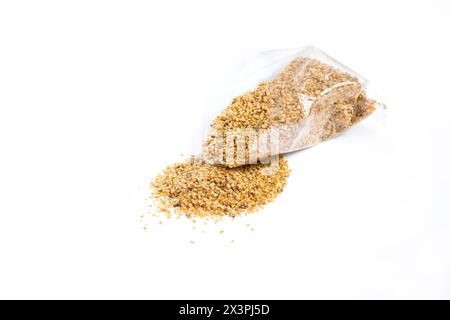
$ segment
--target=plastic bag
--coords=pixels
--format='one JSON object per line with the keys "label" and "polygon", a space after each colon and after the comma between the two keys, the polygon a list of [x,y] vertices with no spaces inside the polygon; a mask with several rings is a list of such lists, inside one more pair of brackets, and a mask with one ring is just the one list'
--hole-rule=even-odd
{"label": "plastic bag", "polygon": [[236,97],[230,103],[213,121],[204,142],[203,149],[203,159],[211,164],[233,167],[249,164],[266,163],[278,155],[308,148],[340,134],[373,113],[381,105],[367,96],[368,81],[315,47],[311,46],[299,49],[273,51],[261,54],[258,59],[251,60],[254,69],[262,70],[265,75],[258,80],[257,71],[249,75],[252,81],[257,80],[258,84],[255,88]]}

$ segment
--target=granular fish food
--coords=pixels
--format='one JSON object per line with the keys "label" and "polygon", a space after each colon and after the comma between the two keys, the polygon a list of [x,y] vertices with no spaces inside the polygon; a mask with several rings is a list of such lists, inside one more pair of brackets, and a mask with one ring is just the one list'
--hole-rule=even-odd
{"label": "granular fish food", "polygon": [[242,166],[234,168],[229,168],[207,164],[203,159],[192,157],[186,161],[168,166],[162,173],[155,178],[151,184],[153,195],[157,207],[161,212],[181,214],[191,217],[220,217],[229,216],[234,217],[246,213],[253,212],[274,199],[282,192],[286,184],[289,173],[288,162],[282,157],[276,162],[270,164],[261,164]]}

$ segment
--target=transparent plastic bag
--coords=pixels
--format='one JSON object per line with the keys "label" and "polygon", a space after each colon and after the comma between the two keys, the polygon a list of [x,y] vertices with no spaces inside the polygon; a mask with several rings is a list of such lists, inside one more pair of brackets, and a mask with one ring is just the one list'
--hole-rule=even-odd
{"label": "transparent plastic bag", "polygon": [[[247,76],[247,83],[253,83],[254,88],[235,97],[227,107],[213,120],[204,141],[203,150],[203,159],[211,164],[233,167],[249,164],[265,163],[277,155],[308,148],[340,134],[376,111],[380,104],[367,96],[368,81],[350,69],[329,56],[319,49],[311,46],[305,48],[262,52],[257,58],[246,61],[252,65],[252,71]],[[236,81],[238,86],[242,81]]]}

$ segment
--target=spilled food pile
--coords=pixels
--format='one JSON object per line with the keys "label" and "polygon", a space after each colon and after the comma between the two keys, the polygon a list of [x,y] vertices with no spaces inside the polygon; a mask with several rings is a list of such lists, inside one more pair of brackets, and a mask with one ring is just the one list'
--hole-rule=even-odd
{"label": "spilled food pile", "polygon": [[254,90],[237,97],[212,122],[211,129],[204,142],[203,154],[189,158],[185,162],[170,165],[151,182],[153,202],[158,210],[169,215],[173,213],[190,217],[214,217],[235,216],[256,211],[271,201],[275,200],[285,187],[290,172],[287,161],[281,154],[307,148],[340,134],[375,111],[375,101],[368,98],[362,84],[356,76],[312,58],[299,56],[293,59],[273,78],[260,83]]}
{"label": "spilled food pile", "polygon": [[281,156],[278,167],[272,170],[268,164],[259,164],[229,168],[206,164],[203,159],[192,157],[185,162],[168,166],[152,183],[153,194],[157,200],[157,207],[161,212],[183,214],[189,217],[209,217],[234,216],[255,211],[265,204],[275,199],[283,190],[289,174],[288,162]]}

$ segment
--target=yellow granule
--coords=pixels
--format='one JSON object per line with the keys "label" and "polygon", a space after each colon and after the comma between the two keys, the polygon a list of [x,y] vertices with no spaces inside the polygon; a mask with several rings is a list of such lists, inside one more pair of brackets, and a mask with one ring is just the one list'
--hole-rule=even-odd
{"label": "yellow granule", "polygon": [[209,165],[199,158],[193,157],[183,163],[174,164],[169,166],[159,175],[155,178],[151,184],[154,199],[159,209],[165,212],[174,211],[179,214],[183,214],[189,217],[218,217],[229,216],[234,217],[246,213],[253,212],[274,199],[282,192],[290,172],[287,161],[282,157],[278,161],[266,166],[262,164],[229,168]]}

